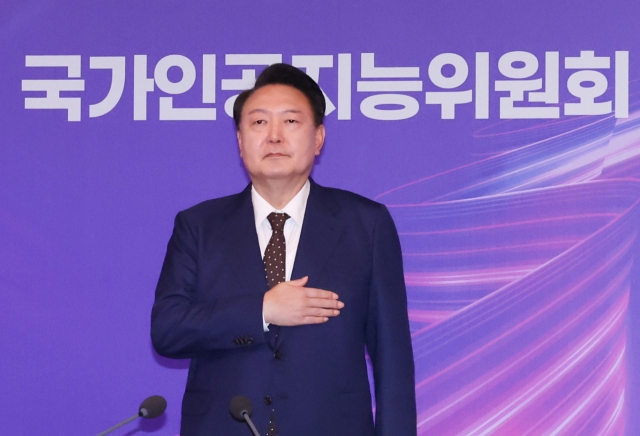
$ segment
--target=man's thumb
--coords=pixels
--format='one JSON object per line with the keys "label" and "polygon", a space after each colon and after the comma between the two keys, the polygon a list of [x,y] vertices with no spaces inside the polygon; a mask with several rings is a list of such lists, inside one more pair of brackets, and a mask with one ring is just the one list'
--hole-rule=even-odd
{"label": "man's thumb", "polygon": [[289,281],[289,285],[290,284],[294,286],[298,286],[302,287],[305,286],[308,281],[308,276],[305,276],[299,279]]}

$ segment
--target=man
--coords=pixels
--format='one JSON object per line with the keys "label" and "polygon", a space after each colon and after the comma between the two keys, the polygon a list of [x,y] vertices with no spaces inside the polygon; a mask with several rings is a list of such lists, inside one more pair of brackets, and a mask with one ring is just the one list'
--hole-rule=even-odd
{"label": "man", "polygon": [[[328,436],[408,436],[416,434],[414,371],[399,239],[391,218],[385,206],[346,191],[321,187],[309,178],[315,157],[321,151],[325,136],[323,121],[325,102],[320,88],[307,74],[287,64],[274,64],[263,71],[253,88],[239,95],[234,106],[238,146],[251,183],[242,193],[201,203],[177,215],[156,292],[151,329],[153,345],[161,356],[191,359],[182,412],[181,435],[251,435],[247,425],[236,422],[229,413],[229,401],[238,394],[248,397],[254,406],[252,418],[261,434],[285,436],[319,435]],[[376,407],[374,424],[365,357],[365,346],[374,369]]]}

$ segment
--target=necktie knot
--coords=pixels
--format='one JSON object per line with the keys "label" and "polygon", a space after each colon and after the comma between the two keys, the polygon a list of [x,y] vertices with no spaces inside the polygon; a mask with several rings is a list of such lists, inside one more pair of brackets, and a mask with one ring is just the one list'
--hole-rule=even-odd
{"label": "necktie knot", "polygon": [[281,213],[271,212],[267,218],[274,232],[279,231],[283,231],[285,223],[289,217],[289,215],[285,213]]}

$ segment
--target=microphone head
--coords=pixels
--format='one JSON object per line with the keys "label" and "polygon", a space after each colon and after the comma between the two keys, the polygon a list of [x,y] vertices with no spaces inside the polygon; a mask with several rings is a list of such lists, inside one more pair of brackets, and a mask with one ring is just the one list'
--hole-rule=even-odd
{"label": "microphone head", "polygon": [[166,409],[167,403],[164,397],[158,395],[154,395],[147,398],[142,402],[139,408],[139,416],[149,419],[159,417]]}
{"label": "microphone head", "polygon": [[250,400],[246,397],[239,395],[233,398],[230,403],[230,412],[233,417],[238,421],[245,421],[244,413],[251,417],[252,410],[252,406]]}

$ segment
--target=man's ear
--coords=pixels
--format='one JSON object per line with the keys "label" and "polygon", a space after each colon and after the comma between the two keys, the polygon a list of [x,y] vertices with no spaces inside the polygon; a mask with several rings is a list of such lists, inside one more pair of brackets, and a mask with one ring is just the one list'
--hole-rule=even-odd
{"label": "man's ear", "polygon": [[242,157],[242,142],[239,128],[236,132],[237,140],[238,147],[240,156]]}
{"label": "man's ear", "polygon": [[315,155],[319,155],[324,143],[326,132],[325,128],[323,124],[321,124],[316,128],[315,137],[316,141],[315,142]]}

